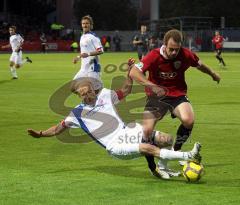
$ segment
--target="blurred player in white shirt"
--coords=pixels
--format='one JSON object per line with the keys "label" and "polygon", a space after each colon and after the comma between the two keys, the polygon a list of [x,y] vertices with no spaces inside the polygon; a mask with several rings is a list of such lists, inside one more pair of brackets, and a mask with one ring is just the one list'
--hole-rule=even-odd
{"label": "blurred player in white shirt", "polygon": [[[143,127],[138,123],[126,125],[119,116],[115,108],[115,104],[119,103],[124,98],[131,92],[133,80],[128,75],[126,80],[123,83],[122,88],[116,91],[104,88],[98,91],[94,90],[93,85],[97,79],[91,78],[82,78],[74,81],[72,88],[73,92],[82,98],[83,102],[74,108],[64,120],[58,124],[44,131],[37,131],[32,129],[28,129],[28,133],[35,138],[45,137],[49,137],[60,134],[65,130],[71,128],[81,128],[92,138],[103,147],[104,147],[109,154],[120,159],[131,159],[145,155],[149,155],[166,160],[177,160],[181,159],[188,160],[193,160],[199,162],[200,158],[199,152],[201,147],[200,143],[195,143],[194,148],[188,152],[183,152],[170,150],[165,148],[172,145],[173,140],[170,135],[159,131],[154,131],[152,135],[152,143],[143,143]],[[158,169],[155,164],[150,169],[153,175],[159,177],[167,179],[170,178],[167,173]]]}
{"label": "blurred player in white shirt", "polygon": [[17,74],[16,69],[20,68],[24,63],[28,62],[32,63],[32,61],[27,57],[24,59],[22,59],[22,47],[24,40],[20,35],[16,33],[16,27],[14,26],[10,26],[9,28],[9,32],[10,36],[9,43],[8,45],[2,46],[2,48],[12,48],[12,53],[9,60],[10,60],[10,70],[12,75],[12,79],[16,79],[18,78]]}
{"label": "blurred player in white shirt", "polygon": [[101,68],[99,61],[99,55],[103,53],[103,47],[100,40],[91,30],[93,27],[93,21],[91,17],[87,15],[87,16],[82,17],[81,22],[83,33],[80,39],[80,55],[75,58],[74,57],[73,64],[77,63],[81,58],[81,67],[79,72],[74,76],[73,80],[83,77],[88,77],[95,78],[99,80],[98,84],[94,85],[94,89],[96,90],[101,88],[102,87],[102,83],[100,74]]}

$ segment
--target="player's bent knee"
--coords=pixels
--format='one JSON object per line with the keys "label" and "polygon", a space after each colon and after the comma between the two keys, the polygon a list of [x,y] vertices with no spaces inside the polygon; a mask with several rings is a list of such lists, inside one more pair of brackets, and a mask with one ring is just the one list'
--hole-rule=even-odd
{"label": "player's bent knee", "polygon": [[15,66],[17,69],[21,67],[19,64],[16,64]]}
{"label": "player's bent knee", "polygon": [[189,129],[193,127],[194,123],[194,118],[192,117],[185,117],[187,118],[182,118],[182,125],[183,123],[184,127],[189,128]]}

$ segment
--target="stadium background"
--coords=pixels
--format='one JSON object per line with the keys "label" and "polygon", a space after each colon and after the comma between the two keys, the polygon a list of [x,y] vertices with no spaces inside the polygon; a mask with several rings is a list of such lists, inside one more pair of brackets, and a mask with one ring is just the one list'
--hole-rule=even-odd
{"label": "stadium background", "polygon": [[[240,1],[236,1],[230,0],[226,5],[225,1],[215,1],[209,2],[205,0],[198,2],[194,2],[186,0],[180,2],[174,1],[169,2],[165,0],[115,0],[113,4],[111,0],[90,0],[86,1],[82,0],[71,0],[67,2],[64,0],[40,0],[36,1],[26,0],[22,0],[16,5],[13,0],[2,0],[0,4],[0,34],[1,44],[8,39],[8,31],[7,29],[10,24],[16,24],[19,32],[25,37],[25,51],[40,51],[40,42],[39,37],[43,31],[48,37],[48,51],[70,51],[70,47],[73,41],[79,41],[79,37],[81,33],[80,24],[80,19],[83,15],[90,14],[94,20],[94,30],[100,38],[108,37],[111,51],[115,51],[114,36],[118,33],[121,40],[121,51],[130,51],[135,50],[131,43],[133,37],[138,31],[140,24],[144,23],[148,26],[148,30],[157,41],[160,45],[164,32],[171,28],[177,28],[184,32],[184,45],[196,50],[209,51],[212,49],[211,39],[216,29],[220,30],[222,35],[230,42],[240,42],[240,24],[237,18]],[[237,44],[227,49],[238,50],[240,46]],[[197,44],[201,44],[201,49],[199,49]]]}

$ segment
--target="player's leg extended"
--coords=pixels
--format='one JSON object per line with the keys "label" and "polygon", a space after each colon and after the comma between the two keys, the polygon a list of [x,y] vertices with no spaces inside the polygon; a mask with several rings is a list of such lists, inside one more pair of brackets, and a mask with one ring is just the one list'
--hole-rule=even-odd
{"label": "player's leg extended", "polygon": [[16,68],[19,68],[23,66],[23,64],[28,63],[26,62],[31,63],[32,63],[32,60],[28,57],[27,57],[24,59],[22,59],[22,51],[20,51],[17,53],[16,62],[15,60]]}
{"label": "player's leg extended", "polygon": [[10,71],[12,75],[12,79],[18,79],[17,72],[15,67],[15,63],[11,61],[10,62],[10,66],[9,64],[10,68]]}
{"label": "player's leg extended", "polygon": [[218,60],[219,58],[220,64],[221,62],[223,66],[227,66],[226,65],[221,55],[222,51],[220,48],[218,51],[217,49]]}
{"label": "player's leg extended", "polygon": [[174,149],[175,151],[180,150],[182,146],[187,140],[191,134],[192,129],[194,124],[194,114],[193,109],[190,103],[188,102],[183,102],[176,107],[173,112],[176,117],[181,121],[181,125],[179,127],[177,131],[177,135],[176,140],[174,145]]}
{"label": "player's leg extended", "polygon": [[[155,136],[154,141],[154,145],[155,145],[160,148],[162,148],[171,149],[173,145],[173,137],[169,134],[158,131],[157,130]],[[164,172],[168,174],[169,176],[169,178],[173,176],[178,176],[182,173],[181,172],[173,170],[168,168],[168,160],[164,159],[159,159],[158,164],[158,168],[162,173]]]}
{"label": "player's leg extended", "polygon": [[[142,143],[148,143],[151,139],[152,134],[156,123],[157,121],[156,117],[151,112],[147,111],[145,111],[143,117],[143,131],[144,135],[143,136]],[[152,171],[150,172],[154,172],[156,168],[156,164],[154,160],[154,157],[149,155],[146,155],[145,157],[147,161],[149,169]]]}
{"label": "player's leg extended", "polygon": [[[145,109],[143,117],[143,132],[144,130],[143,142],[153,141],[152,138],[153,136],[154,138],[153,131],[155,126],[158,120],[162,119],[165,114],[166,114],[168,110],[168,106],[165,106],[165,104],[161,105],[163,104],[159,103],[159,99],[158,98],[154,98],[148,97],[146,107],[145,105]],[[156,165],[153,156],[146,156],[146,161],[147,159],[149,169],[153,172],[156,168]],[[160,105],[161,107],[161,108],[159,107]]]}
{"label": "player's leg extended", "polygon": [[200,160],[200,156],[199,151],[200,153],[201,146],[199,143],[195,143],[193,148],[191,151],[187,152],[175,151],[162,148],[162,149],[154,145],[149,144],[145,143],[140,143],[139,146],[139,152],[144,155],[151,155],[158,158],[169,160],[193,160],[198,161]]}
{"label": "player's leg extended", "polygon": [[215,52],[215,56],[216,58],[219,62],[220,63],[221,63],[221,59],[219,55],[219,50],[216,50]]}
{"label": "player's leg extended", "polygon": [[15,63],[17,56],[15,52],[14,51],[11,55],[9,60],[10,62],[9,67],[10,65],[10,71],[12,75],[12,79],[17,79],[18,78],[17,73],[15,66]]}
{"label": "player's leg extended", "polygon": [[22,51],[20,51],[16,53],[15,64],[15,68],[18,69],[26,62],[22,60]]}

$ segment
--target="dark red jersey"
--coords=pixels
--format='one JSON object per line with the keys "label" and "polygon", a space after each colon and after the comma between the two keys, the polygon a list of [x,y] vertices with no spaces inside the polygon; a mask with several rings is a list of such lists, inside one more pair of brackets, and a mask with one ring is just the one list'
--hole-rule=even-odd
{"label": "dark red jersey", "polygon": [[224,38],[220,35],[215,35],[212,40],[212,42],[215,46],[215,49],[222,49],[223,45]]}
{"label": "dark red jersey", "polygon": [[[176,58],[171,60],[164,58],[163,53],[163,49],[165,49],[165,46],[153,50],[142,59],[140,63],[135,66],[144,73],[148,71],[149,75],[148,79],[153,83],[165,87],[168,91],[167,96],[179,97],[178,96],[186,95],[187,91],[187,85],[185,81],[185,72],[190,66],[195,67],[199,66],[199,59],[196,54],[189,50],[185,48],[181,48]],[[145,88],[147,95],[153,95],[151,88]]]}

